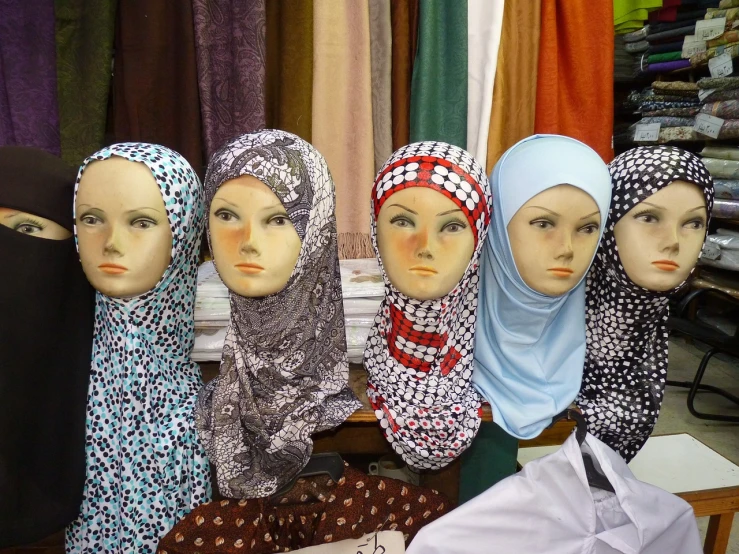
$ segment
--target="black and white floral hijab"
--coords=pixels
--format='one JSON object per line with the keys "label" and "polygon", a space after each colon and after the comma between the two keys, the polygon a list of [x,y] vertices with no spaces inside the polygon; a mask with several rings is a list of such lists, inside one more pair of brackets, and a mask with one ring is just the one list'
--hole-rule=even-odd
{"label": "black and white floral hijab", "polygon": [[636,455],[649,437],[656,423],[664,393],[668,364],[668,332],[666,325],[669,298],[682,287],[683,283],[671,291],[653,292],[637,285],[628,277],[621,263],[613,230],[623,216],[638,204],[677,180],[693,183],[701,189],[705,198],[709,217],[713,203],[713,181],[703,162],[692,153],[670,146],[647,146],[632,149],[615,158],[609,165],[613,189],[610,211],[605,231],[593,265],[587,277],[586,292],[586,357],[581,388],[576,402],[588,421],[588,431],[617,451],[628,462]]}
{"label": "black and white floral hijab", "polygon": [[361,405],[348,386],[348,366],[337,241],[334,186],[325,161],[312,145],[292,134],[277,130],[261,130],[232,140],[215,153],[210,163],[205,180],[207,207],[223,182],[248,174],[265,183],[281,201],[302,242],[300,253],[293,272],[284,289],[267,297],[249,298],[230,292],[231,320],[226,336],[219,375],[200,392],[197,411],[197,424],[211,462],[216,468],[219,491],[225,496],[236,498],[257,498],[271,495],[298,474],[307,463],[312,451],[311,434],[338,426]]}

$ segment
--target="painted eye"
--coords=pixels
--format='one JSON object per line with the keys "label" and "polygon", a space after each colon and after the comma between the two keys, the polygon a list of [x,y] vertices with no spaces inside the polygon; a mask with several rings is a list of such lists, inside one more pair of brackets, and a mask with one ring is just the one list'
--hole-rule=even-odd
{"label": "painted eye", "polygon": [[657,217],[652,214],[644,214],[637,216],[637,219],[645,223],[655,223],[659,221]]}
{"label": "painted eye", "polygon": [[149,229],[157,225],[153,220],[147,219],[137,219],[132,222],[132,226],[138,229],[144,230]]}
{"label": "painted eye", "polygon": [[226,210],[218,210],[215,214],[216,218],[217,218],[222,221],[227,222],[233,221],[237,217],[233,213]]}
{"label": "painted eye", "polygon": [[398,227],[405,228],[412,227],[413,225],[411,221],[404,217],[396,217],[391,220],[391,224]]}
{"label": "painted eye", "polygon": [[692,230],[699,230],[704,228],[705,224],[703,220],[702,220],[696,219],[698,220],[693,220],[686,223],[684,226]]}
{"label": "painted eye", "polygon": [[589,235],[592,234],[597,233],[598,230],[598,226],[594,224],[590,224],[585,226],[580,229],[581,232]]}
{"label": "painted eye", "polygon": [[463,224],[456,222],[452,223],[450,223],[443,227],[442,231],[444,231],[452,233],[456,233],[464,230],[466,228]]}
{"label": "painted eye", "polygon": [[542,229],[544,230],[549,229],[554,227],[554,225],[551,221],[545,220],[535,220],[529,223],[536,228]]}
{"label": "painted eye", "polygon": [[102,222],[101,221],[98,217],[97,217],[93,215],[85,215],[80,218],[81,222],[87,225],[96,225]]}
{"label": "painted eye", "polygon": [[290,224],[290,221],[288,217],[283,215],[273,216],[269,221],[269,224],[277,226],[285,226]]}

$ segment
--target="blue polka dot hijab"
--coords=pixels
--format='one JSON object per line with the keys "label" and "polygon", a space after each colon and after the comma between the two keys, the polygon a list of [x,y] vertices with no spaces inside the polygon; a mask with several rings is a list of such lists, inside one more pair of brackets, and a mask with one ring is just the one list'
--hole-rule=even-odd
{"label": "blue polka dot hijab", "polygon": [[67,553],[154,553],[160,538],[191,509],[210,498],[209,465],[195,429],[193,411],[198,391],[202,384],[199,366],[189,358],[194,341],[193,316],[198,257],[205,216],[202,187],[194,171],[181,155],[162,146],[140,143],[123,143],[104,148],[85,160],[78,173],[75,197],[82,174],[90,163],[116,156],[145,164],[152,173],[161,190],[173,239],[170,264],[157,285],[150,291],[133,298],[117,299],[97,292],[93,351],[88,396],[86,434],[87,475],[80,515],[67,529]]}

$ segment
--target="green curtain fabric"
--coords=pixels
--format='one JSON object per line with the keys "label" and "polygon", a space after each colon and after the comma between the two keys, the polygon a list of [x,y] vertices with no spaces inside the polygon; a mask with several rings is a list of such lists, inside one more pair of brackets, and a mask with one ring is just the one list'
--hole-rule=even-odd
{"label": "green curtain fabric", "polygon": [[419,3],[419,21],[417,55],[414,62],[411,90],[411,110],[410,141],[439,140],[466,148],[467,126],[467,16],[467,0],[425,0]]}
{"label": "green curtain fabric", "polygon": [[71,165],[80,165],[84,158],[98,150],[103,144],[106,125],[107,108],[110,85],[116,8],[116,0],[55,0],[57,71],[57,80],[62,158]]}
{"label": "green curtain fabric", "polygon": [[459,493],[459,503],[461,504],[473,498],[491,487],[501,480],[515,473],[517,465],[518,439],[508,434],[499,426],[493,422],[486,422],[481,424],[478,434],[470,447],[462,454]]}

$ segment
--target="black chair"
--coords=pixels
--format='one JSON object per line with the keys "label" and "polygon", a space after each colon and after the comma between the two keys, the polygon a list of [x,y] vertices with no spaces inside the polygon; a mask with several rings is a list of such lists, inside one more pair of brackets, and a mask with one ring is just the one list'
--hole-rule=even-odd
{"label": "black chair", "polygon": [[739,415],[733,415],[711,414],[700,412],[694,407],[694,401],[698,391],[705,391],[718,394],[739,405],[739,397],[717,387],[701,383],[709,361],[716,353],[724,353],[739,358],[739,326],[733,336],[690,318],[689,310],[693,303],[711,297],[716,298],[722,302],[739,308],[739,299],[717,289],[701,289],[692,291],[683,298],[671,314],[668,320],[668,328],[679,333],[708,345],[709,349],[702,358],[693,381],[667,381],[667,385],[680,387],[689,388],[687,403],[688,408],[691,414],[700,419],[733,422],[739,422]]}

